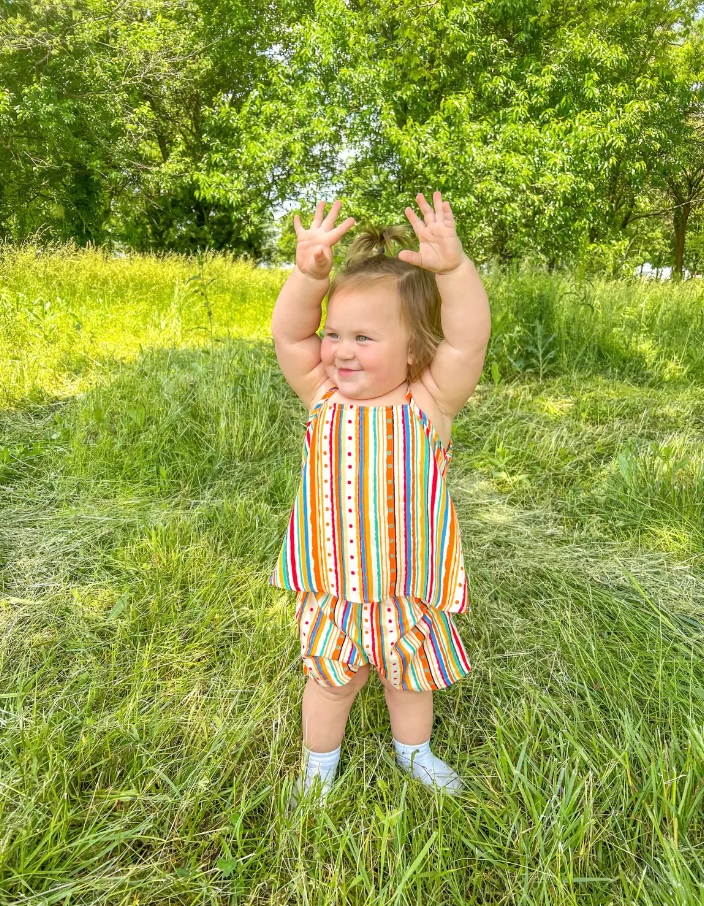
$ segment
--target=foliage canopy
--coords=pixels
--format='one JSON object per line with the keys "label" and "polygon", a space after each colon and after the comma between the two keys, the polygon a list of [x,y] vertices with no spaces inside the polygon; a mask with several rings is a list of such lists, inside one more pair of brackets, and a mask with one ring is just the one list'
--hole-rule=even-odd
{"label": "foliage canopy", "polygon": [[645,260],[696,272],[704,255],[701,203],[704,196],[703,31],[696,0],[553,2],[546,0],[412,3],[407,0],[183,0],[134,0],[11,0],[0,22],[0,235],[15,240],[38,234],[80,243],[122,243],[140,249],[188,251],[208,247],[272,258],[273,216],[291,208],[306,211],[320,195],[338,194],[358,219],[398,222],[418,191],[439,188],[452,202],[474,258],[481,261],[527,259],[547,265],[619,270],[625,262]]}

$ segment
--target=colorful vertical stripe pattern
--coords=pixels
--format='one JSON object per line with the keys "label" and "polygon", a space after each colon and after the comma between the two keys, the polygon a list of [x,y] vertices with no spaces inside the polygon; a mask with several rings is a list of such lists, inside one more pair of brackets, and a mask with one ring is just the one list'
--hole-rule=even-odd
{"label": "colorful vertical stripe pattern", "polygon": [[470,672],[471,665],[450,614],[429,606],[418,599],[393,596],[381,602],[356,603],[339,599],[326,592],[306,592],[297,593],[296,610],[304,674],[312,676],[322,685],[337,687],[347,684],[362,665],[371,662],[381,674],[400,690],[423,691],[447,688]]}
{"label": "colorful vertical stripe pattern", "polygon": [[330,387],[310,415],[304,443],[299,487],[280,554],[269,581],[274,586],[301,591],[326,591],[338,598],[355,602],[381,601],[393,595],[417,598],[442,611],[462,613],[469,609],[459,523],[444,479],[453,449],[444,450],[437,432],[407,389],[405,405],[369,406],[328,402],[337,387]]}

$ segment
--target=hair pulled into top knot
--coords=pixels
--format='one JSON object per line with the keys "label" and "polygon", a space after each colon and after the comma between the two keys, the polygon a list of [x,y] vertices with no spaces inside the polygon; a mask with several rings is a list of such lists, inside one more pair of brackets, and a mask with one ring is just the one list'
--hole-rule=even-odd
{"label": "hair pulled into top knot", "polygon": [[344,263],[344,267],[350,267],[376,255],[383,254],[395,257],[401,249],[411,247],[413,235],[412,231],[405,225],[397,225],[378,227],[367,223],[358,233],[348,248]]}

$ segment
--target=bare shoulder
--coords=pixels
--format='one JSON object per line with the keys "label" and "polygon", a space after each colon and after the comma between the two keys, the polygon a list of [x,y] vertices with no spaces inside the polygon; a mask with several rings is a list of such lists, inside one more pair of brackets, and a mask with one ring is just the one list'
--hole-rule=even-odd
{"label": "bare shoulder", "polygon": [[410,384],[411,392],[418,405],[425,413],[435,428],[445,448],[449,446],[453,421],[453,416],[444,411],[436,396],[438,389],[427,367],[418,380]]}
{"label": "bare shoulder", "polygon": [[321,400],[327,390],[334,386],[334,382],[327,376],[324,381],[319,385],[308,405],[309,413],[311,413],[315,407]]}

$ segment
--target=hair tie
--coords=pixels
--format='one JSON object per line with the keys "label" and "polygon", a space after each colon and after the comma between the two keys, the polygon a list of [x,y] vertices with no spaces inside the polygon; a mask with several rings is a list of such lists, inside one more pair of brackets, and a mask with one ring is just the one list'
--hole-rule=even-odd
{"label": "hair tie", "polygon": [[377,254],[385,254],[386,250],[384,244],[383,244],[379,246],[377,250]]}

